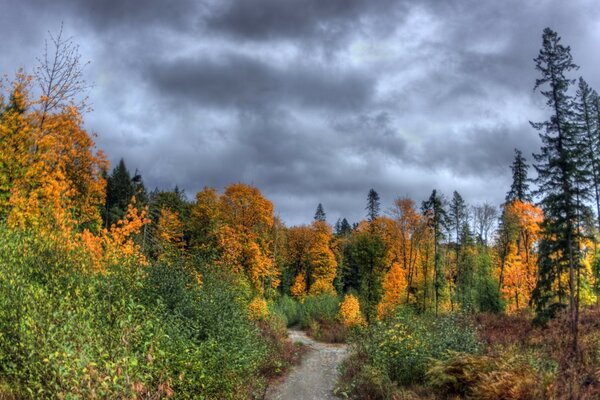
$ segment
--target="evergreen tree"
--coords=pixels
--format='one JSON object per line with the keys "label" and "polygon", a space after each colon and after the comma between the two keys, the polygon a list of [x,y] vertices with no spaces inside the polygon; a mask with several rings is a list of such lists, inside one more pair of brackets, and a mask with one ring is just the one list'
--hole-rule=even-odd
{"label": "evergreen tree", "polygon": [[118,164],[107,178],[106,197],[106,202],[103,216],[105,225],[107,228],[121,219],[127,211],[127,207],[135,193],[134,185],[133,185],[130,174],[126,167],[124,160],[121,158]]}
{"label": "evergreen tree", "polygon": [[592,196],[596,206],[598,228],[600,232],[600,158],[598,154],[600,150],[600,109],[597,109],[598,101],[598,94],[590,88],[586,81],[580,77],[576,94],[576,101],[575,106],[577,123],[582,135],[582,141],[584,146],[583,153],[587,171],[590,171],[590,181],[592,192]]}
{"label": "evergreen tree", "polygon": [[316,221],[319,221],[326,222],[326,214],[321,203],[319,203],[316,210],[314,217],[315,222]]}
{"label": "evergreen tree", "polygon": [[531,195],[529,190],[528,177],[527,177],[529,166],[526,159],[523,156],[521,151],[515,148],[515,157],[511,166],[512,174],[512,178],[513,178],[510,190],[507,194],[505,199],[507,204],[508,203],[515,200],[519,200],[522,202],[531,202],[532,200]]}
{"label": "evergreen tree", "polygon": [[379,216],[380,208],[380,198],[378,194],[374,189],[370,189],[368,196],[366,209],[367,211],[367,220],[371,223]]}
{"label": "evergreen tree", "polygon": [[444,207],[444,199],[438,195],[436,190],[433,190],[428,200],[422,203],[422,211],[427,221],[427,226],[433,232],[434,252],[434,278],[435,312],[437,317],[439,310],[439,302],[440,292],[443,285],[443,276],[440,247],[441,242],[444,238],[444,232],[448,225],[448,220],[447,213]]}
{"label": "evergreen tree", "polygon": [[344,219],[338,219],[335,226],[335,234],[338,236],[345,236],[349,235],[352,231],[352,228],[346,218],[342,218]]}
{"label": "evergreen tree", "polygon": [[541,204],[545,217],[542,227],[545,248],[539,263],[539,277],[533,296],[538,312],[545,311],[558,278],[558,290],[559,302],[562,302],[561,289],[561,275],[564,270],[568,269],[569,295],[569,304],[573,342],[573,352],[577,354],[578,342],[578,294],[576,290],[575,273],[579,267],[578,222],[586,187],[585,166],[582,162],[582,150],[577,128],[574,121],[573,101],[568,92],[570,86],[574,81],[566,77],[566,73],[578,68],[573,62],[569,47],[562,45],[556,32],[547,27],[543,34],[543,46],[535,60],[537,70],[542,74],[536,81],[535,86],[547,100],[546,104],[552,111],[550,120],[531,124],[539,133],[542,143],[541,153],[535,155],[535,168],[538,174],[536,181],[539,187],[538,192],[542,197]]}

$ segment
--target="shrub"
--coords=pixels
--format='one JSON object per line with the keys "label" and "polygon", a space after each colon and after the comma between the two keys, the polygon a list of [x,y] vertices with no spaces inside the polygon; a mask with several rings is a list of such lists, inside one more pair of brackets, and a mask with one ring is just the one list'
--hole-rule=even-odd
{"label": "shrub", "polygon": [[340,306],[340,310],[338,316],[343,326],[348,327],[361,327],[366,326],[366,322],[361,312],[360,308],[360,304],[358,300],[355,296],[351,294],[347,294],[342,302]]}
{"label": "shrub", "polygon": [[140,268],[133,266],[111,265],[104,268],[105,274],[91,273],[91,263],[84,253],[32,234],[9,232],[0,228],[0,383],[11,382],[11,393],[2,384],[0,392],[3,396],[34,398],[202,398],[247,398],[257,394],[264,382],[261,373],[282,348],[275,344],[282,342],[283,322],[267,316],[265,321],[273,335],[267,334],[248,319],[249,292],[231,277],[213,269],[202,270],[202,288],[198,283],[196,267],[180,261]]}
{"label": "shrub", "polygon": [[301,311],[302,306],[299,302],[288,296],[284,295],[278,299],[272,307],[273,311],[278,314],[285,318],[286,326],[290,327],[298,325],[300,323],[302,310]]}
{"label": "shrub", "polygon": [[[356,336],[352,343],[352,354],[362,354],[365,361],[358,369],[355,365],[353,373],[344,375],[345,386],[352,387],[358,384],[365,385],[365,376],[377,376],[379,381],[383,382],[387,380],[401,386],[405,386],[424,383],[427,370],[433,360],[443,360],[449,357],[452,351],[473,354],[480,353],[481,345],[476,335],[474,327],[457,317],[452,315],[442,316],[438,318],[425,315],[417,315],[409,309],[399,308],[392,317],[384,321],[375,323]],[[378,392],[375,388],[368,389],[363,390]],[[344,368],[348,371],[347,361]]]}

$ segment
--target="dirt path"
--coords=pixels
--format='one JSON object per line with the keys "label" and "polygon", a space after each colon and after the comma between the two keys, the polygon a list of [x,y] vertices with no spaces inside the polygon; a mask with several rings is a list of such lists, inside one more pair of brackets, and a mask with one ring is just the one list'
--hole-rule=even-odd
{"label": "dirt path", "polygon": [[332,394],[338,374],[337,367],[346,355],[346,345],[340,344],[329,344],[316,342],[301,331],[289,330],[289,339],[295,342],[303,343],[309,348],[300,365],[292,370],[282,383],[269,387],[264,400],[319,400],[338,399]]}

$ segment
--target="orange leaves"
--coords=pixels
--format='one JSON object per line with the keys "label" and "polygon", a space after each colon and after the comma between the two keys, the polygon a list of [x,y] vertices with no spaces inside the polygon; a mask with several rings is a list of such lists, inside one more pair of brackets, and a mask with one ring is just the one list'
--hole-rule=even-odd
{"label": "orange leaves", "polygon": [[383,285],[384,294],[382,299],[378,306],[377,313],[379,318],[381,318],[392,313],[397,306],[401,304],[403,297],[406,298],[407,282],[407,271],[403,268],[402,268],[400,263],[394,263],[384,278]]}
{"label": "orange leaves", "polygon": [[265,299],[261,297],[255,297],[248,306],[248,314],[250,319],[255,321],[264,319],[268,316],[269,312],[267,303]]}
{"label": "orange leaves", "polygon": [[105,182],[101,173],[108,167],[103,153],[95,151],[95,146],[91,137],[82,127],[83,121],[76,109],[67,107],[58,113],[47,115],[43,130],[38,122],[40,117],[35,111],[31,111],[28,89],[29,79],[22,76],[15,84],[12,97],[13,103],[0,120],[0,153],[2,161],[0,168],[0,212],[8,216],[9,226],[25,228],[36,227],[53,231],[59,230],[76,231],[86,228],[95,231],[99,230],[101,218],[99,210],[104,201]]}
{"label": "orange leaves", "polygon": [[307,286],[305,277],[304,273],[301,273],[296,276],[293,284],[290,290],[291,295],[297,298],[302,299],[307,293]]}
{"label": "orange leaves", "polygon": [[235,227],[243,227],[258,234],[268,230],[273,224],[273,204],[263,196],[257,188],[240,183],[236,183],[227,187],[220,199],[221,210],[224,221],[228,224]]}
{"label": "orange leaves", "polygon": [[325,223],[321,221],[317,221],[313,224],[315,237],[308,253],[309,261],[311,265],[311,272],[312,284],[309,291],[311,295],[322,293],[328,293],[335,294],[335,290],[333,286],[333,282],[336,276],[337,268],[337,262],[334,254],[330,247],[330,243],[332,234],[329,226]]}
{"label": "orange leaves", "polygon": [[273,260],[272,241],[271,232],[274,222],[272,203],[263,197],[258,189],[244,184],[239,183],[228,186],[220,197],[214,189],[206,188],[197,194],[197,201],[191,211],[191,223],[193,232],[198,238],[193,241],[194,248],[201,251],[210,251],[209,247],[214,246],[219,255],[217,264],[245,278],[261,294],[268,287],[277,287],[279,283],[279,272]]}
{"label": "orange leaves", "polygon": [[357,298],[352,294],[346,294],[341,304],[338,316],[339,319],[345,327],[365,326],[366,322],[361,312],[360,308],[360,304]]}
{"label": "orange leaves", "polygon": [[543,211],[531,203],[515,200],[506,204],[503,217],[504,229],[510,229],[513,233],[507,236],[511,240],[505,240],[502,244],[502,255],[499,273],[502,278],[501,292],[511,312],[527,306],[536,283],[537,275],[537,254],[535,250],[540,236],[540,225],[543,220]]}
{"label": "orange leaves", "polygon": [[131,204],[129,204],[126,216],[116,224],[111,226],[110,230],[102,229],[98,234],[94,234],[90,231],[86,229],[78,236],[81,242],[88,251],[92,257],[94,268],[96,272],[106,272],[104,267],[121,263],[125,263],[146,264],[146,259],[140,251],[139,246],[133,240],[134,235],[138,234],[144,225],[150,222],[146,215],[146,210],[140,211],[134,206],[135,202],[134,197]]}

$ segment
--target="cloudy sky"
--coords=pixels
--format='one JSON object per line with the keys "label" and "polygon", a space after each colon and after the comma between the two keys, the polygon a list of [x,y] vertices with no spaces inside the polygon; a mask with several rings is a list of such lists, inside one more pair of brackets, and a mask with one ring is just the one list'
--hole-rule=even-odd
{"label": "cloudy sky", "polygon": [[0,73],[12,76],[20,65],[32,71],[49,31],[56,32],[64,21],[65,32],[80,44],[82,58],[91,62],[86,69],[87,80],[95,85],[89,94],[94,110],[86,116],[86,128],[98,134],[97,142],[114,165],[122,156],[131,170],[139,169],[148,188],[184,188],[190,197],[204,186],[223,187],[239,181],[259,186],[287,224],[310,222],[317,204],[322,202],[331,224],[342,215],[353,221],[363,218],[367,192],[372,187],[381,194],[383,208],[389,208],[396,197],[408,195],[420,203],[435,188],[449,196],[457,189],[470,203],[501,202],[510,184],[510,163],[516,146],[530,158],[540,142],[527,121],[545,119],[543,100],[532,89],[536,75],[532,60],[540,49],[542,28],[550,25],[572,49],[579,71],[593,87],[600,88],[600,3],[596,0],[516,0],[494,1],[468,0],[214,0],[210,1],[188,0],[0,0]]}

